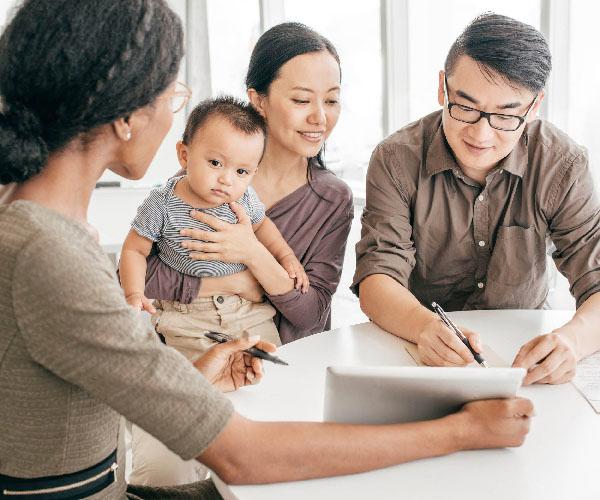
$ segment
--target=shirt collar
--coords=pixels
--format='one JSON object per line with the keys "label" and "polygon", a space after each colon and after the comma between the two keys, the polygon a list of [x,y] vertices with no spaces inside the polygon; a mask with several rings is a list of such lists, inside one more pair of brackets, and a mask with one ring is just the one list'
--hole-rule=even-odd
{"label": "shirt collar", "polygon": [[[445,138],[441,121],[433,137],[426,154],[426,163],[425,167],[427,175],[430,177],[443,171],[459,168],[457,163]],[[526,128],[513,150],[506,157],[499,162],[497,169],[502,169],[522,178],[528,164],[528,137]]]}
{"label": "shirt collar", "polygon": [[446,141],[441,122],[441,120],[437,129],[427,151],[426,158],[426,174],[430,177],[443,171],[455,169],[458,165],[452,154],[449,146]]}
{"label": "shirt collar", "polygon": [[529,162],[528,147],[528,137],[527,130],[525,130],[513,150],[504,159],[499,162],[498,168],[506,171],[512,174],[522,178],[525,172]]}

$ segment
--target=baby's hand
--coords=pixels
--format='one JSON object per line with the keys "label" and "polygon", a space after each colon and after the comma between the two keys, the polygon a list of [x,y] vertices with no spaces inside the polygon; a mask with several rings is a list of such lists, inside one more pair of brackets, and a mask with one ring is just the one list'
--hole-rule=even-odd
{"label": "baby's hand", "polygon": [[126,300],[128,304],[137,310],[146,311],[151,314],[157,313],[153,305],[153,300],[149,299],[142,294],[138,293],[133,293],[126,296]]}
{"label": "baby's hand", "polygon": [[290,278],[295,280],[295,289],[299,290],[303,293],[307,293],[310,283],[308,277],[304,270],[303,266],[294,254],[289,254],[281,258],[280,263],[285,270],[287,271]]}

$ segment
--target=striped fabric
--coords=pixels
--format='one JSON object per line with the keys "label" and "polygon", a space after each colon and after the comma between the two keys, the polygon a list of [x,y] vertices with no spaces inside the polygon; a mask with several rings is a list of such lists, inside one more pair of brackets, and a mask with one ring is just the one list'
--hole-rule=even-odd
{"label": "striped fabric", "polygon": [[[228,263],[217,261],[194,261],[189,258],[189,250],[180,246],[181,242],[189,238],[180,236],[180,230],[193,228],[212,231],[211,227],[190,217],[190,211],[194,209],[212,215],[221,220],[231,223],[237,223],[237,218],[227,203],[213,208],[196,209],[183,201],[174,194],[175,185],[183,176],[171,178],[163,187],[152,190],[148,197],[139,208],[136,216],[132,223],[132,228],[140,235],[157,243],[159,250],[159,257],[165,264],[182,273],[199,277],[217,277],[231,275],[245,270],[246,266],[239,263]],[[265,216],[264,206],[251,186],[238,201],[251,219],[252,225],[261,222]]]}

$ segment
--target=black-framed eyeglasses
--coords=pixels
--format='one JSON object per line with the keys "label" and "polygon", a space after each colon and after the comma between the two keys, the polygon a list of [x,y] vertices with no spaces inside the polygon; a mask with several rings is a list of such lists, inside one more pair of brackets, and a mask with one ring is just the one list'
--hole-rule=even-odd
{"label": "black-framed eyeglasses", "polygon": [[539,94],[535,96],[524,115],[520,116],[508,114],[494,113],[490,113],[456,103],[449,100],[447,80],[445,76],[444,81],[444,92],[447,104],[447,108],[450,115],[453,119],[466,123],[473,124],[477,123],[481,118],[485,118],[491,127],[497,130],[506,131],[515,131],[520,128],[527,118],[538,98]]}

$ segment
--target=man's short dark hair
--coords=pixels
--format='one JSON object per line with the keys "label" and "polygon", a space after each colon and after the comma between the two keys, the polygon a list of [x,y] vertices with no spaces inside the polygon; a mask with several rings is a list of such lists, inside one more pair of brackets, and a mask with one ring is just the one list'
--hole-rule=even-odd
{"label": "man's short dark hair", "polygon": [[250,104],[231,96],[219,96],[219,97],[207,99],[199,103],[193,110],[188,118],[184,133],[182,138],[182,142],[187,145],[191,144],[195,134],[206,122],[211,117],[216,116],[220,116],[227,120],[234,128],[247,135],[253,135],[261,132],[266,137],[266,125],[263,118]]}
{"label": "man's short dark hair", "polygon": [[466,55],[478,63],[482,71],[493,80],[499,75],[514,85],[522,86],[537,94],[543,89],[547,81],[551,68],[551,56],[547,42],[541,32],[529,25],[506,16],[490,13],[485,13],[474,19],[452,45],[445,61],[445,73],[450,76],[461,56]]}

